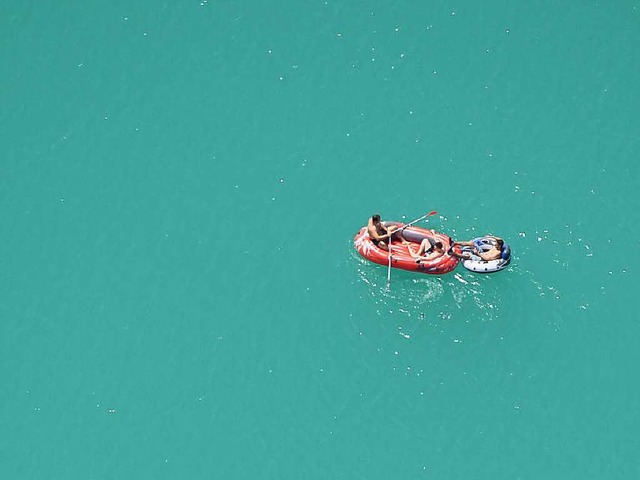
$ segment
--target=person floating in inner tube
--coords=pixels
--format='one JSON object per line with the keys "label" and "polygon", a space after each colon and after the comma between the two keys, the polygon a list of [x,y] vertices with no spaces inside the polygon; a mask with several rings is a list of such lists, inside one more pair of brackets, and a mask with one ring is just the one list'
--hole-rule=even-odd
{"label": "person floating in inner tube", "polygon": [[424,238],[421,243],[418,252],[414,253],[408,245],[407,247],[408,251],[411,256],[415,259],[417,264],[424,260],[432,260],[440,257],[445,254],[444,245],[439,241],[434,241],[429,238]]}
{"label": "person floating in inner tube", "polygon": [[[481,238],[491,240],[493,241],[490,243],[484,243],[480,240],[462,241],[454,241],[453,245],[468,246],[474,247],[474,254],[478,256],[485,261],[499,260],[502,256],[502,252],[504,244],[504,240],[498,237],[491,235],[487,235]],[[472,254],[469,252],[464,252],[461,254],[454,253],[453,248],[450,253],[459,258],[466,259],[471,258]],[[489,245],[491,248],[485,252],[481,247],[483,245]]]}
{"label": "person floating in inner tube", "polygon": [[369,219],[367,228],[369,236],[374,244],[375,245],[385,250],[388,250],[388,239],[393,236],[392,240],[405,241],[400,231],[398,231],[399,227],[394,225],[387,227],[382,224],[380,214],[375,214]]}

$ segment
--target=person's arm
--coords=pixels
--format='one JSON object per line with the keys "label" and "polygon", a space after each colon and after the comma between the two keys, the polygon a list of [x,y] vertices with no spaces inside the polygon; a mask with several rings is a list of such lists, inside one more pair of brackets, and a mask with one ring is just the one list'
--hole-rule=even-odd
{"label": "person's arm", "polygon": [[463,246],[472,246],[474,245],[473,241],[454,241],[453,244],[455,244]]}
{"label": "person's arm", "polygon": [[370,219],[369,218],[368,225],[368,231],[369,237],[375,240],[380,240],[377,230],[372,220]]}
{"label": "person's arm", "polygon": [[384,227],[386,228],[388,237],[391,237],[399,231],[399,227],[395,225],[391,225],[388,227]]}
{"label": "person's arm", "polygon": [[[387,239],[390,235],[388,232],[383,235],[378,234],[377,230],[375,226],[376,225],[371,225],[368,232],[370,237],[374,239],[379,241]],[[386,230],[384,226],[382,227]]]}
{"label": "person's arm", "polygon": [[384,229],[386,233],[380,236],[381,239],[386,239],[390,238],[393,232],[387,227],[383,224],[382,223],[382,228]]}

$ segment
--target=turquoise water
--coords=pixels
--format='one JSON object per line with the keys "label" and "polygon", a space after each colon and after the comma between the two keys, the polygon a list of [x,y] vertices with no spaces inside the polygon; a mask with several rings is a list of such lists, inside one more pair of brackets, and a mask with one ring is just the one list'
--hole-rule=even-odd
{"label": "turquoise water", "polygon": [[[640,356],[633,283],[640,264],[632,252],[637,245],[640,132],[639,2],[609,2],[381,2],[89,2],[54,6],[6,2],[0,7],[1,124],[0,196],[4,229],[0,242],[1,352],[0,466],[6,479],[239,478],[290,479],[628,479],[640,476],[637,366]],[[388,287],[385,268],[363,261],[352,248],[352,237],[374,211],[391,220],[411,220],[435,209],[440,214],[421,224],[464,240],[490,231],[508,240],[515,254],[509,269],[486,277],[461,269],[439,278],[394,270]]]}

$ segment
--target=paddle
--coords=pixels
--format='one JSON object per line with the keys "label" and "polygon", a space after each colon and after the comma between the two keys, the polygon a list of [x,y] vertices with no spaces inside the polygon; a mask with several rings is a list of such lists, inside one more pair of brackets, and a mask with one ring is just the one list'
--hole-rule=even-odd
{"label": "paddle", "polygon": [[430,216],[436,215],[439,212],[435,211],[432,211],[410,222],[402,227],[401,226],[401,230],[402,230],[420,221],[421,220],[426,218]]}
{"label": "paddle", "polygon": [[[393,232],[394,233],[397,231],[401,231],[410,226],[430,216],[436,215],[438,211],[432,211],[406,224],[399,229]],[[388,264],[387,283],[390,284],[391,274],[391,265],[392,261],[391,246],[391,234],[387,243],[388,251]]]}

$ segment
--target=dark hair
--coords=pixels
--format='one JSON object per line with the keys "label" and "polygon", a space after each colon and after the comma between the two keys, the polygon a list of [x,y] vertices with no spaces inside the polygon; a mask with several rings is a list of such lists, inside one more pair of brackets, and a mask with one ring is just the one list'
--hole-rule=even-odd
{"label": "dark hair", "polygon": [[442,249],[443,247],[443,246],[442,242],[438,241],[437,240],[434,244],[434,247],[438,247],[436,248]]}
{"label": "dark hair", "polygon": [[378,214],[373,214],[371,218],[373,222],[379,222],[381,219],[380,215]]}
{"label": "dark hair", "polygon": [[496,246],[500,249],[502,249],[504,244],[504,241],[501,239],[497,239],[496,242]]}

